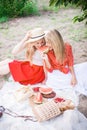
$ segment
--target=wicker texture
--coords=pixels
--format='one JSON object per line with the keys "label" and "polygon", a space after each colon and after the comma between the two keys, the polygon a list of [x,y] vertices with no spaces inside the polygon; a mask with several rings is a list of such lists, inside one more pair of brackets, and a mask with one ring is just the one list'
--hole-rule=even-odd
{"label": "wicker texture", "polygon": [[49,101],[43,104],[39,105],[38,105],[34,107],[33,106],[33,111],[38,121],[40,122],[48,120],[61,114],[61,112],[59,108],[59,105],[53,101]]}

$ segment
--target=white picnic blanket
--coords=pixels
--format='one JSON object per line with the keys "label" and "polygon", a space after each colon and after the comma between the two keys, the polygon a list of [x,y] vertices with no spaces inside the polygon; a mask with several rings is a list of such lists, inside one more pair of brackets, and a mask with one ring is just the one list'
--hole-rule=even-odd
{"label": "white picnic blanket", "polygon": [[[66,111],[61,115],[57,117],[47,121],[40,123],[38,122],[26,121],[25,122],[23,118],[15,118],[10,116],[4,113],[2,118],[0,118],[0,130],[25,130],[23,129],[30,130],[39,130],[37,129],[44,130],[80,130],[87,130],[87,120],[84,115],[80,113],[77,109],[73,110],[68,110]],[[29,103],[28,99],[24,101],[18,103],[14,96],[15,91],[21,87],[23,86],[18,83],[15,83],[12,78],[11,76],[9,80],[9,81],[6,82],[3,87],[0,91],[0,106],[5,106],[3,107],[8,108],[14,112],[18,113],[20,115],[29,115],[34,116],[32,112],[32,110],[29,104]],[[65,87],[67,85],[63,85],[65,86],[61,88],[57,87],[56,89],[56,81],[50,77],[50,81],[49,79],[47,82],[48,87],[51,83],[51,88],[53,86],[53,88],[56,92],[58,96],[63,96],[61,97],[72,99],[76,106],[78,103],[78,95],[77,91],[79,91],[79,93],[85,93],[83,94],[87,95],[87,83],[86,79],[87,71],[87,62],[81,64],[75,65],[76,76],[77,74],[79,75],[78,80],[81,79],[80,85],[77,85],[76,88],[69,88],[69,86]],[[34,85],[37,86],[42,84],[37,84],[39,85]],[[55,85],[53,85],[53,83],[55,83]],[[52,82],[53,80],[54,82]]]}
{"label": "white picnic blanket", "polygon": [[47,83],[47,87],[48,86],[54,87],[52,88],[57,91],[59,90],[63,91],[64,89],[64,91],[71,90],[71,89],[79,93],[83,94],[87,96],[87,62],[83,62],[85,63],[82,63],[74,65],[74,68],[77,80],[78,83],[77,84],[75,87],[72,87],[70,84],[71,78],[71,74],[69,73],[70,74],[65,74],[57,70],[55,70],[51,73],[48,73],[48,79],[46,85]]}

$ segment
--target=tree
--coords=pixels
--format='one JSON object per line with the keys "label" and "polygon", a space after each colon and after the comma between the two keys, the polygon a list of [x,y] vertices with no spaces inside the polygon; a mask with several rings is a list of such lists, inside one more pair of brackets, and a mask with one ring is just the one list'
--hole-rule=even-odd
{"label": "tree", "polygon": [[[87,1],[85,0],[50,0],[49,2],[49,6],[61,6],[62,5],[67,6],[68,4],[72,4],[73,6],[73,4],[77,6],[78,8],[80,5],[82,12],[82,14],[74,17],[74,19],[73,17],[74,22],[79,21],[80,22],[86,19],[87,17]],[[87,20],[86,23],[87,25]]]}

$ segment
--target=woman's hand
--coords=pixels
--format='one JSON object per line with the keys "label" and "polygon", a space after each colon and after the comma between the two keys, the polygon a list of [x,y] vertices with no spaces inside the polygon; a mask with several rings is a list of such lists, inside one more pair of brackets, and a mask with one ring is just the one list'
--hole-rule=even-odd
{"label": "woman's hand", "polygon": [[47,54],[41,53],[42,59],[46,61],[48,61],[48,57]]}
{"label": "woman's hand", "polygon": [[76,77],[72,76],[71,81],[71,85],[74,86],[77,84],[77,80]]}
{"label": "woman's hand", "polygon": [[29,40],[29,39],[31,36],[31,31],[28,31],[25,36],[25,39],[28,40]]}
{"label": "woman's hand", "polygon": [[70,71],[72,76],[71,79],[71,85],[74,86],[77,84],[76,73],[75,75],[74,67],[73,66],[69,66]]}

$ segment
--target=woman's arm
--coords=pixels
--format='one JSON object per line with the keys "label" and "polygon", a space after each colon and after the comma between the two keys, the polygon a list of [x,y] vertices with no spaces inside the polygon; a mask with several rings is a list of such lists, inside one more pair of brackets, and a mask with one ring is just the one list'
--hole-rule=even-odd
{"label": "woman's arm", "polygon": [[44,70],[45,74],[45,80],[41,83],[45,84],[47,79],[47,74],[48,70],[50,72],[52,72],[53,69],[52,68],[48,58],[47,54],[43,54],[42,52],[43,65]]}
{"label": "woman's arm", "polygon": [[42,84],[46,84],[47,78],[47,70],[45,66],[45,62],[44,61],[43,65],[45,76],[45,78],[43,82],[42,83]]}
{"label": "woman's arm", "polygon": [[21,41],[20,43],[16,45],[12,51],[12,54],[15,55],[22,51],[27,45],[27,42],[25,42],[29,39],[30,35],[30,30]]}
{"label": "woman's arm", "polygon": [[51,71],[53,70],[48,58],[47,54],[42,54],[42,57],[44,61],[45,67],[49,72],[53,72]]}
{"label": "woman's arm", "polygon": [[77,84],[77,81],[75,73],[73,66],[69,66],[70,71],[72,76],[71,79],[71,85],[74,86]]}

